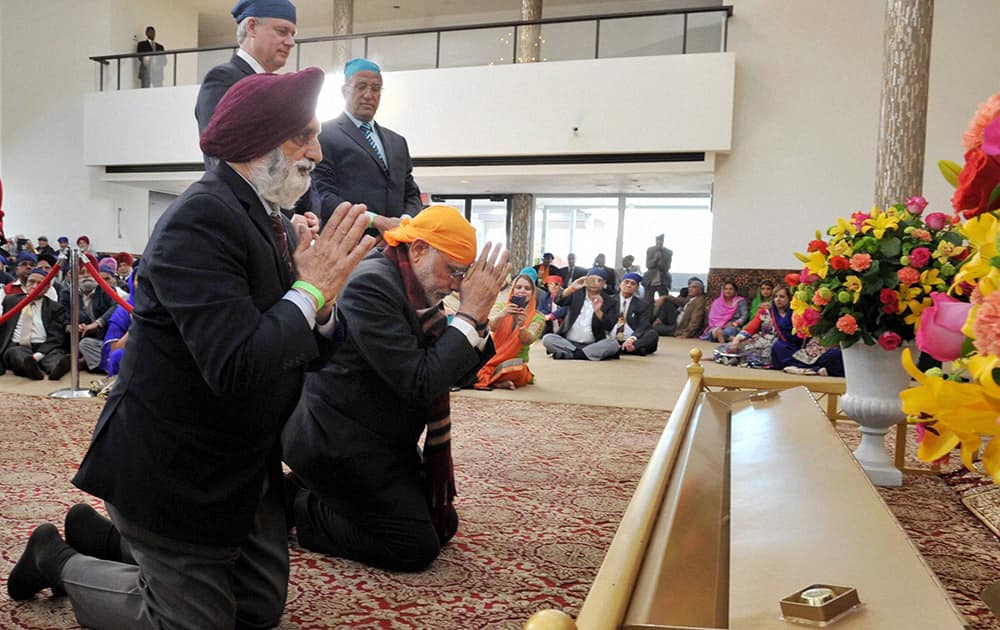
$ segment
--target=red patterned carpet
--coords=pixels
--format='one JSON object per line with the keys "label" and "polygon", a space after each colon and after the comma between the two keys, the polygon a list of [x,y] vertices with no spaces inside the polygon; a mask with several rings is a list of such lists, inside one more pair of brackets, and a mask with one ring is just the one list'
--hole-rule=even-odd
{"label": "red patterned carpet", "polygon": [[[518,628],[533,611],[550,606],[576,613],[663,425],[665,412],[601,407],[500,401],[463,397],[454,400],[457,477],[462,528],[431,569],[415,574],[394,574],[292,548],[292,577],[282,630],[356,627],[444,629]],[[0,572],[5,580],[33,526],[48,519],[60,525],[68,507],[88,498],[69,484],[102,404],[97,400],[67,401],[16,395],[0,396],[0,507]],[[959,472],[942,476],[906,475],[904,487],[880,492],[974,629],[1000,629],[1000,624],[977,596],[985,586],[1000,579],[1000,545],[997,538],[962,506],[958,493],[980,483]],[[19,604],[0,596],[0,628],[52,629],[76,628],[67,599],[43,597]],[[838,429],[846,443],[857,443],[857,429],[843,422]]]}
{"label": "red patterned carpet", "polygon": [[[494,401],[461,397],[453,400],[458,509],[463,522],[458,534],[430,569],[416,574],[394,574],[304,551],[293,545],[291,585],[282,630],[354,627],[442,629],[517,628],[536,610],[555,606],[574,615],[581,604],[664,423],[666,412],[602,407]],[[68,483],[84,451],[100,407],[97,401],[68,401],[13,395],[0,396],[0,430],[5,444],[0,452],[0,538],[2,542],[0,570],[5,580],[33,526],[48,519],[60,525],[68,507],[88,498]],[[0,628],[76,628],[67,599],[43,597],[27,603],[14,603],[0,595]]]}

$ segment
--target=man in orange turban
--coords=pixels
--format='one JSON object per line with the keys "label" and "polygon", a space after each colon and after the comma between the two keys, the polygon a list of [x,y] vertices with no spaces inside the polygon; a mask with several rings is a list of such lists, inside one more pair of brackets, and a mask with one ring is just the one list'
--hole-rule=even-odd
{"label": "man in orange turban", "polygon": [[[487,243],[477,260],[475,230],[454,207],[432,206],[383,234],[388,246],[383,253],[373,252],[355,270],[336,303],[348,337],[326,367],[308,377],[302,397],[283,434],[284,461],[295,471],[286,478],[287,520],[297,528],[298,543],[303,547],[391,570],[419,570],[433,561],[443,545],[457,532],[458,516],[451,502],[455,494],[450,448],[449,387],[475,378],[477,371],[495,352],[487,330],[488,314],[510,270],[505,253]],[[449,324],[440,301],[455,290],[460,292],[461,308]],[[422,454],[416,446],[425,427],[428,434]]]}

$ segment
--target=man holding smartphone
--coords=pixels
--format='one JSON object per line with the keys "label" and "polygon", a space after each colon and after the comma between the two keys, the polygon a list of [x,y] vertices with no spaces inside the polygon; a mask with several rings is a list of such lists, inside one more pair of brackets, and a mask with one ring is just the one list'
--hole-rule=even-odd
{"label": "man holding smartphone", "polygon": [[618,344],[598,344],[608,336],[616,322],[613,312],[617,303],[607,298],[604,293],[606,282],[605,270],[594,266],[587,275],[571,283],[555,301],[556,305],[568,307],[568,312],[558,332],[545,335],[542,339],[543,346],[554,359],[576,359],[598,361],[618,356]]}

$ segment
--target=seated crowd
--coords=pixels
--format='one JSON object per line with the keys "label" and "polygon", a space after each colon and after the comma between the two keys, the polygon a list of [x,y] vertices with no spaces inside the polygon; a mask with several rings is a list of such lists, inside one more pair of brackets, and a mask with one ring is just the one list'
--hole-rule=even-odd
{"label": "seated crowd", "polygon": [[[11,243],[0,243],[0,278],[3,282],[3,299],[0,303],[0,316],[15,309],[37,287],[46,281],[57,261],[61,268],[48,282],[47,288],[26,306],[0,323],[0,375],[10,370],[17,375],[36,380],[62,378],[71,368],[70,316],[73,297],[68,272],[69,239],[64,236],[58,239],[58,250],[49,245],[47,237],[39,236],[36,244],[19,234]],[[115,375],[131,314],[102,288],[82,262],[79,285],[79,310],[76,333],[79,337],[77,361],[80,369],[111,376]],[[127,252],[101,258],[91,251],[89,238],[84,234],[76,240],[81,256],[91,263],[104,283],[124,301],[129,301],[134,279],[135,258]]]}

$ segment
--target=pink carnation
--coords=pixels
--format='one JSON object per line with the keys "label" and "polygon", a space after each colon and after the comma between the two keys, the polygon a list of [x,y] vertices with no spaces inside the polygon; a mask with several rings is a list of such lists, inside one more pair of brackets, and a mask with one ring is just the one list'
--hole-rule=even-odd
{"label": "pink carnation", "polygon": [[880,335],[877,340],[878,344],[885,350],[893,350],[899,347],[902,342],[901,336],[895,332],[887,331]]}
{"label": "pink carnation", "polygon": [[920,273],[912,267],[903,267],[896,273],[901,283],[909,285],[919,281]]}
{"label": "pink carnation", "polygon": [[1000,292],[994,291],[984,298],[977,311],[973,326],[973,332],[975,336],[974,344],[978,352],[982,355],[1000,355]]}
{"label": "pink carnation", "polygon": [[927,215],[924,219],[928,227],[935,231],[940,230],[951,222],[949,218],[946,214],[939,212],[935,212]]}
{"label": "pink carnation", "polygon": [[906,203],[906,210],[911,214],[917,216],[921,215],[928,204],[927,200],[921,196],[911,196]]}
{"label": "pink carnation", "polygon": [[1000,117],[998,117],[984,129],[982,149],[988,155],[995,156],[1000,155]]}
{"label": "pink carnation", "polygon": [[819,311],[811,308],[805,310],[802,314],[802,321],[805,326],[810,327],[814,325],[820,321],[821,315]]}
{"label": "pink carnation", "polygon": [[825,295],[822,291],[817,291],[813,296],[812,301],[815,306],[822,307],[826,305],[832,300],[832,296],[828,290]]}
{"label": "pink carnation", "polygon": [[1000,92],[992,96],[984,103],[980,104],[979,108],[971,121],[967,130],[963,135],[963,144],[966,151],[973,149],[978,149],[981,147],[985,128],[996,119],[998,114],[1000,114]]}
{"label": "pink carnation", "polygon": [[846,314],[839,318],[836,323],[836,329],[847,335],[852,335],[856,333],[858,329],[858,325],[856,320],[851,314]]}
{"label": "pink carnation", "polygon": [[866,253],[859,253],[853,255],[850,260],[850,268],[857,272],[862,272],[871,267],[871,255]]}
{"label": "pink carnation", "polygon": [[917,269],[922,269],[929,263],[931,256],[931,252],[929,248],[923,247],[914,248],[910,253],[910,264]]}

